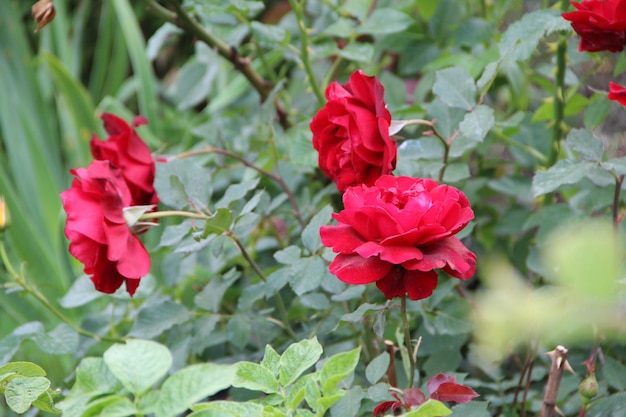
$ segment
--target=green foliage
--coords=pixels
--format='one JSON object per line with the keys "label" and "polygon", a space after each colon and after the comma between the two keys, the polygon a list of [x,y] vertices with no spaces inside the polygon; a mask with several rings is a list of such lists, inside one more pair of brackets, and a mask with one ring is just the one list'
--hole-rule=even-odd
{"label": "green foliage", "polygon": [[[28,3],[8,1],[0,15],[0,191],[11,213],[12,225],[0,238],[8,253],[0,265],[0,386],[7,406],[18,414],[33,407],[55,413],[56,386],[63,390],[58,406],[66,416],[178,415],[192,409],[191,416],[365,416],[389,396],[391,370],[395,368],[398,388],[407,386],[412,352],[417,356],[416,388],[439,371],[456,375],[481,394],[479,401],[451,406],[432,400],[404,415],[414,416],[538,415],[550,365],[541,353],[565,343],[578,376],[564,376],[557,402],[566,415],[578,415],[581,400],[577,390],[588,354],[601,348],[603,363],[597,362],[600,389],[586,413],[589,417],[623,415],[625,350],[623,256],[623,184],[626,167],[623,142],[623,106],[606,99],[609,78],[625,69],[624,54],[580,54],[570,24],[544,2],[427,0],[380,1],[141,1],[73,2],[55,0],[56,19],[34,35]],[[411,349],[407,349],[398,300],[387,301],[373,285],[346,285],[327,271],[334,254],[320,243],[319,227],[336,223],[331,214],[342,210],[341,196],[318,169],[318,156],[311,146],[310,121],[324,101],[324,90],[333,80],[343,84],[356,68],[379,78],[393,119],[390,133],[399,144],[395,174],[433,178],[461,189],[471,202],[476,219],[458,236],[478,257],[477,275],[465,282],[441,274],[438,287],[429,299],[407,303]],[[167,217],[141,238],[151,254],[152,268],[132,299],[122,293],[101,295],[67,251],[59,193],[70,185],[69,169],[86,166],[90,162],[89,139],[107,137],[97,116],[106,110],[129,120],[141,113],[150,123],[136,130],[155,153],[160,209],[186,213],[183,218]],[[565,72],[563,84],[556,78],[557,67]],[[19,285],[11,268],[28,284]],[[36,358],[41,367],[21,361]]]}

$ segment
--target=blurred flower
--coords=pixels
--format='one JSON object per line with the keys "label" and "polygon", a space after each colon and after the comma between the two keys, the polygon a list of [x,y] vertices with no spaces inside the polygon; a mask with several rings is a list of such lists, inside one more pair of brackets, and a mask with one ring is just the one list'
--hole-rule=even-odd
{"label": "blurred flower", "polygon": [[54,19],[56,15],[56,12],[51,0],[39,0],[32,6],[31,11],[36,23],[39,24],[35,32],[39,31]]}
{"label": "blurred flower", "polygon": [[385,401],[378,404],[373,411],[373,416],[375,417],[384,415],[389,410],[393,411],[401,407],[407,411],[420,406],[429,400],[435,400],[444,402],[467,403],[471,401],[479,395],[471,388],[457,383],[456,377],[440,373],[428,379],[427,386],[430,396],[426,397],[424,393],[418,388],[410,388],[403,391],[403,400],[395,392],[391,394],[396,400]]}
{"label": "blurred flower", "polygon": [[389,134],[391,116],[384,102],[384,88],[376,78],[365,75],[361,70],[353,72],[348,82],[343,85],[333,81],[327,88],[325,94],[328,102],[314,117],[310,125],[313,136],[313,146],[319,153],[318,163],[325,175],[334,181],[339,191],[344,191],[350,186],[361,184],[371,185],[382,175],[389,174],[395,168],[397,149]]}
{"label": "blurred flower", "polygon": [[7,228],[10,224],[10,218],[7,206],[3,196],[0,195],[0,231],[2,231]]}
{"label": "blurred flower", "polygon": [[626,106],[626,88],[616,83],[610,82],[609,84],[610,90],[608,94],[608,99],[616,101],[625,106]]}
{"label": "blurred flower", "polygon": [[102,142],[94,135],[91,140],[91,152],[95,160],[108,160],[121,171],[131,193],[133,205],[148,205],[157,204],[159,200],[153,185],[155,177],[155,163],[149,148],[135,131],[135,127],[147,124],[147,120],[142,116],[136,116],[130,126],[122,119],[115,115],[106,112],[101,116],[106,131],[110,136]]}
{"label": "blurred flower", "polygon": [[623,50],[626,45],[626,0],[584,0],[580,3],[574,2],[570,3],[578,10],[562,14],[563,18],[571,22],[572,28],[579,34],[581,38],[579,46],[579,51],[587,51],[591,52],[604,51],[617,52]]}
{"label": "blurred flower", "polygon": [[330,272],[348,284],[365,284],[374,282],[387,298],[408,296],[414,300],[426,298],[431,295],[437,284],[438,276],[435,270],[442,269],[453,276],[462,279],[469,279],[475,272],[476,256],[454,235],[465,227],[474,216],[468,200],[462,192],[454,187],[437,184],[434,180],[386,175],[381,177],[370,187],[364,185],[348,188],[343,196],[344,210],[332,216],[339,222],[336,226],[321,226],[320,233],[323,244],[338,254],[330,265]]}
{"label": "blurred flower", "polygon": [[93,161],[88,167],[69,171],[75,176],[70,189],[61,193],[62,202],[67,215],[65,234],[70,241],[69,252],[84,264],[84,272],[90,276],[97,290],[106,293],[114,293],[124,282],[128,293],[132,296],[139,284],[140,278],[148,274],[150,267],[150,258],[142,243],[132,232],[124,219],[124,208],[135,205],[129,187],[124,179],[121,170],[108,161]]}

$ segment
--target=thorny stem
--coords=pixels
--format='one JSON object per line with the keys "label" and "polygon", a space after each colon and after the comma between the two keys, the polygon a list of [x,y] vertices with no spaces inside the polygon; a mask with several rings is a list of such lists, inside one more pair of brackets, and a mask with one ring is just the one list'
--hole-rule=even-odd
{"label": "thorny stem", "polygon": [[414,383],[414,377],[416,366],[416,359],[413,352],[409,321],[408,317],[406,296],[401,298],[401,312],[404,329],[405,343],[406,348],[408,352],[410,368],[408,378],[409,382],[408,384],[408,388],[412,388]]}
{"label": "thorny stem", "polygon": [[305,26],[304,5],[298,0],[289,0],[289,2],[297,20],[301,43],[300,56],[312,89],[321,107],[325,102],[325,98],[316,80],[309,57],[309,48],[308,39],[309,35]]}
{"label": "thorny stem", "polygon": [[23,271],[19,273],[13,268],[8,258],[5,246],[3,241],[0,241],[0,258],[6,269],[9,274],[16,283],[35,298],[54,315],[69,326],[80,335],[91,338],[97,341],[103,341],[115,343],[125,343],[124,339],[114,337],[102,336],[88,331],[76,325],[50,302],[35,286],[32,286],[27,283]]}
{"label": "thorny stem", "polygon": [[[266,81],[253,67],[250,63],[250,60],[241,56],[235,47],[229,45],[207,31],[200,23],[185,12],[181,4],[176,0],[169,0],[167,1],[176,12],[173,12],[160,5],[156,0],[144,0],[149,10],[155,15],[162,19],[190,32],[203,42],[216,51],[221,56],[230,62],[250,83],[260,96],[261,102],[265,102],[269,98],[271,90],[271,84]],[[287,114],[281,103],[276,100],[274,102],[280,123],[287,130],[291,125],[287,118]]]}
{"label": "thorny stem", "polygon": [[233,158],[240,162],[244,165],[258,172],[262,175],[277,183],[287,196],[294,211],[294,214],[298,222],[303,229],[307,226],[303,219],[297,202],[295,196],[283,179],[282,176],[274,174],[261,168],[249,162],[239,155],[230,151],[208,145],[204,148],[185,152],[175,156],[171,159],[183,159],[189,157],[210,153],[214,153]]}
{"label": "thorny stem", "polygon": [[[566,63],[567,44],[569,39],[569,35],[562,33],[559,38],[556,54],[556,66],[555,85],[553,106],[554,112],[552,143],[551,153],[548,163],[549,167],[555,164],[559,158],[561,142],[563,135],[564,110],[565,106],[564,99]],[[569,5],[569,0],[561,0],[561,10],[566,11]]]}

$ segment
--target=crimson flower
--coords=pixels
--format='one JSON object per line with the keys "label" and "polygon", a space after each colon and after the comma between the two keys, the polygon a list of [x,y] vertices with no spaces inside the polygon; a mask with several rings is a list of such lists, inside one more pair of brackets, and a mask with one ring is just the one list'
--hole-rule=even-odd
{"label": "crimson flower", "polygon": [[584,0],[580,3],[574,2],[570,3],[578,10],[562,14],[563,18],[571,22],[572,27],[580,36],[579,50],[593,52],[603,51],[618,52],[624,49],[626,45],[626,0]]}
{"label": "crimson flower", "polygon": [[323,226],[320,230],[321,242],[338,254],[330,265],[330,272],[348,284],[366,284],[376,282],[377,286],[388,299],[407,295],[414,300],[426,298],[431,295],[438,282],[437,269],[441,269],[453,276],[462,279],[467,279],[474,275],[477,257],[454,235],[465,227],[474,216],[468,200],[460,190],[428,179],[386,175],[379,178],[373,186],[360,185],[348,188],[343,196],[344,210],[332,215],[339,223],[334,226]]}
{"label": "crimson flower", "polygon": [[327,88],[325,94],[328,102],[314,117],[310,125],[313,136],[313,146],[319,153],[318,162],[321,169],[327,177],[334,181],[339,191],[344,191],[350,186],[360,184],[373,185],[377,178],[390,173],[395,168],[397,149],[389,134],[391,116],[384,103],[384,88],[376,78],[365,75],[359,70],[351,74],[349,81],[342,85],[336,82],[331,83]]}
{"label": "crimson flower", "polygon": [[150,267],[150,258],[141,241],[134,235],[124,219],[124,208],[134,205],[130,189],[123,177],[121,170],[108,161],[93,161],[88,167],[69,171],[75,176],[70,189],[61,193],[62,204],[67,214],[65,234],[70,241],[69,252],[84,265],[84,272],[90,276],[97,290],[106,293],[114,293],[124,282],[128,293],[132,296],[139,284],[140,278],[148,274]]}
{"label": "crimson flower", "polygon": [[610,82],[609,85],[610,90],[608,94],[608,99],[616,101],[625,106],[626,106],[626,88],[616,83]]}
{"label": "crimson flower", "polygon": [[104,141],[99,140],[95,134],[90,141],[91,152],[95,160],[107,160],[120,169],[131,193],[134,205],[148,205],[157,204],[159,200],[154,188],[155,170],[155,163],[149,148],[135,131],[135,127],[147,124],[147,120],[142,116],[136,116],[130,126],[122,119],[115,115],[105,112],[101,117],[106,131],[110,136]]}

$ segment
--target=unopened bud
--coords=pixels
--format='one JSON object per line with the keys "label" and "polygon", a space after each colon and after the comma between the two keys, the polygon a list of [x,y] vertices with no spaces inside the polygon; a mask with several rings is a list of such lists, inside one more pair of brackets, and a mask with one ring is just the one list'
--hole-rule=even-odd
{"label": "unopened bud", "polygon": [[2,231],[10,225],[10,218],[8,210],[8,208],[6,205],[4,198],[0,195],[0,231]]}
{"label": "unopened bud", "polygon": [[56,15],[56,12],[51,0],[38,0],[32,7],[32,14],[38,26],[35,32],[39,31],[54,19]]}
{"label": "unopened bud", "polygon": [[598,394],[598,382],[595,375],[595,372],[590,372],[583,380],[579,386],[579,392],[581,395],[583,400],[583,404],[587,403],[594,397]]}

